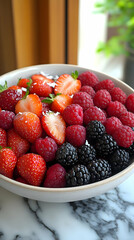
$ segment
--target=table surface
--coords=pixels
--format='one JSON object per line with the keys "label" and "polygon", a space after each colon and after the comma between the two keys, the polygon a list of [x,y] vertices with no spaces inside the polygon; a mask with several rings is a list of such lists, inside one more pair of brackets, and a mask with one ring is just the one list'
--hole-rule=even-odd
{"label": "table surface", "polygon": [[69,203],[48,203],[26,199],[11,193],[0,187],[0,240],[91,240],[134,240],[134,174],[125,181],[116,188],[102,195],[96,197],[81,201]]}

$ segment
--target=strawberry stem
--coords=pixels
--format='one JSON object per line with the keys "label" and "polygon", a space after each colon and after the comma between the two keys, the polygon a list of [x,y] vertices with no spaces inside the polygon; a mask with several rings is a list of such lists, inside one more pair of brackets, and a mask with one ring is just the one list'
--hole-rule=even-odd
{"label": "strawberry stem", "polygon": [[0,85],[0,92],[2,92],[8,88],[7,83],[7,82],[6,80],[4,85]]}
{"label": "strawberry stem", "polygon": [[71,76],[76,80],[78,77],[78,71],[74,71],[76,72],[72,72]]}
{"label": "strawberry stem", "polygon": [[29,94],[29,90],[32,83],[32,79],[30,77],[29,82],[26,83],[28,87],[25,89],[27,89],[25,94],[22,99],[26,99],[27,95]]}

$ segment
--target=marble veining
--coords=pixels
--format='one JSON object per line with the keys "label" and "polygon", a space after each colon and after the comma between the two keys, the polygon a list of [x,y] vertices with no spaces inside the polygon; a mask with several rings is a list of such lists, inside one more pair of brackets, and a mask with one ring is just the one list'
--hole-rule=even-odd
{"label": "marble veining", "polygon": [[68,203],[45,203],[40,201],[36,201],[20,197],[7,191],[0,187],[0,240],[134,240],[134,175],[125,180],[126,181],[116,188],[102,195],[90,199]]}

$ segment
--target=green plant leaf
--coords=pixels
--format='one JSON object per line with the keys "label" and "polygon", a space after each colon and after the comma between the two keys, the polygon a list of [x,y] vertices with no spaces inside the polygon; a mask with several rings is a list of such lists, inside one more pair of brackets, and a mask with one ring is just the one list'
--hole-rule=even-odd
{"label": "green plant leaf", "polygon": [[26,98],[29,94],[29,90],[32,83],[32,79],[30,77],[29,82],[26,83],[28,87],[25,89],[27,89],[25,94],[22,99],[26,99]]}
{"label": "green plant leaf", "polygon": [[74,71],[76,72],[72,72],[71,76],[75,79],[79,78],[78,77],[78,71]]}
{"label": "green plant leaf", "polygon": [[2,92],[8,88],[7,83],[7,82],[6,80],[4,85],[0,85],[0,92]]}

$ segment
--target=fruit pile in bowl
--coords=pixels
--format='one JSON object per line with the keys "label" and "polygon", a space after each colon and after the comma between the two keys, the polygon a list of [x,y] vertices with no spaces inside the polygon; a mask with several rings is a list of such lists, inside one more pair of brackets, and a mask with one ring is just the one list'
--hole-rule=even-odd
{"label": "fruit pile in bowl", "polygon": [[0,79],[0,172],[0,178],[1,186],[11,191],[20,195],[38,200],[54,202],[64,202],[78,200],[98,195],[116,186],[124,180],[133,172],[134,140],[134,94],[132,89],[125,84],[102,73],[72,65],[65,65],[55,64],[53,65],[41,65],[20,69],[3,75]]}

